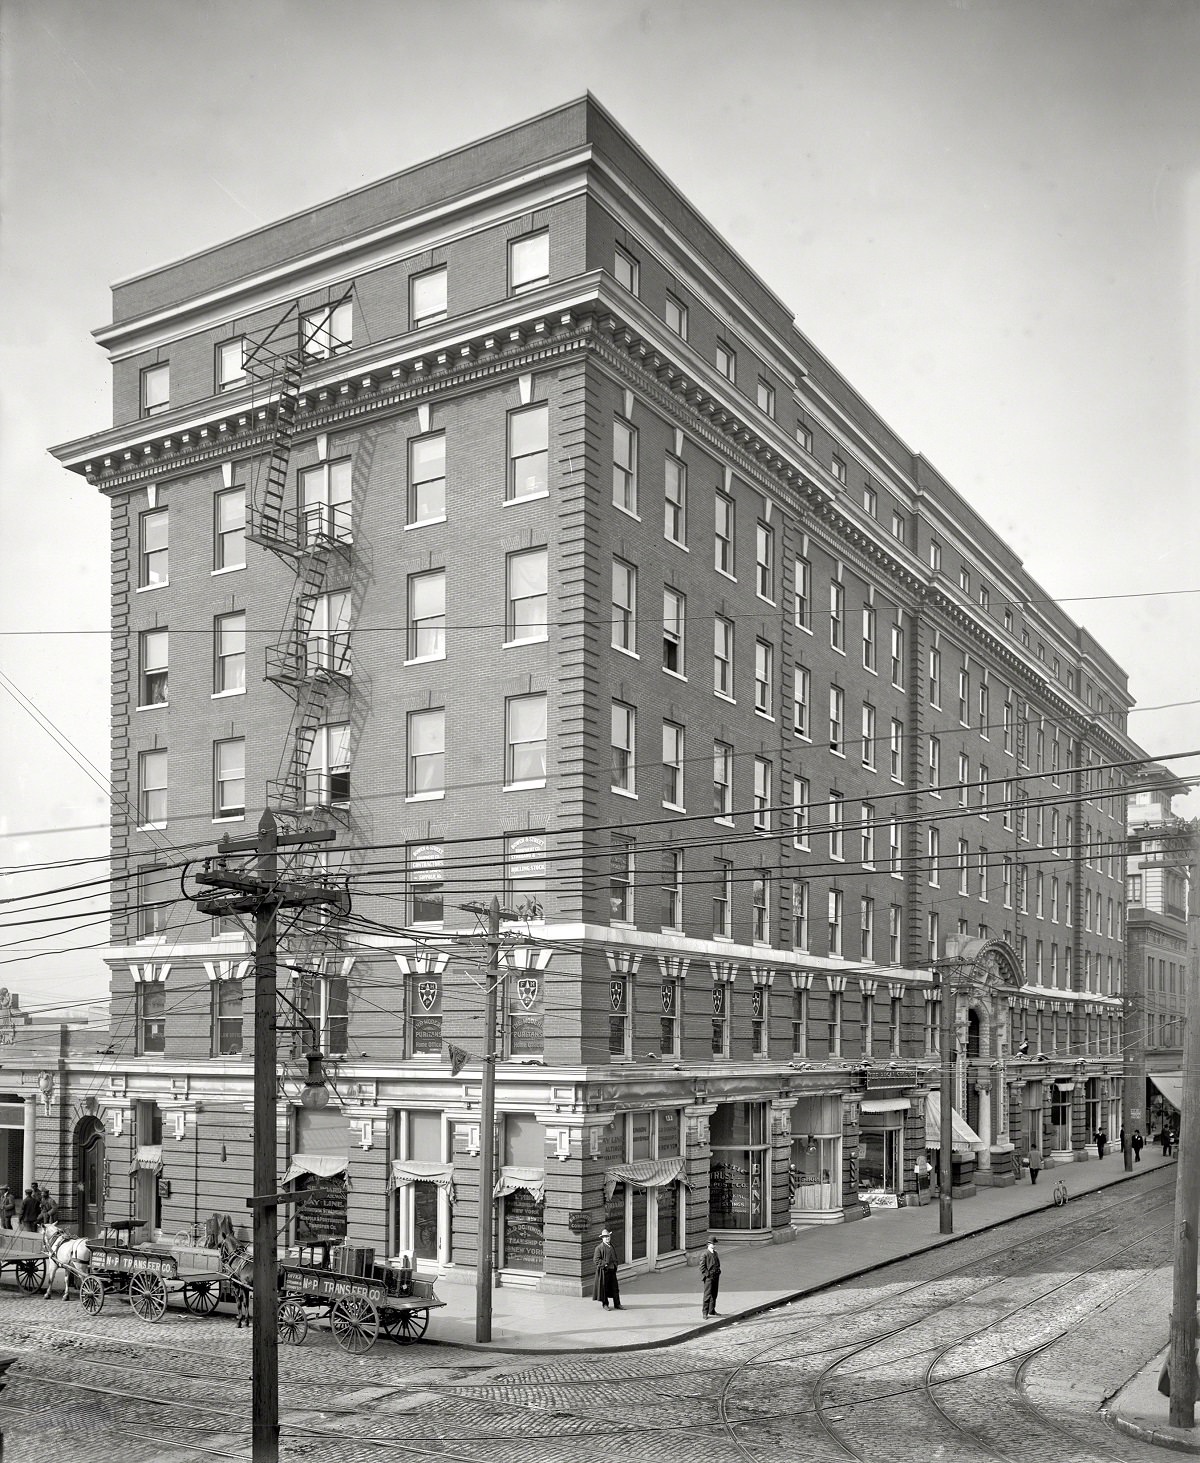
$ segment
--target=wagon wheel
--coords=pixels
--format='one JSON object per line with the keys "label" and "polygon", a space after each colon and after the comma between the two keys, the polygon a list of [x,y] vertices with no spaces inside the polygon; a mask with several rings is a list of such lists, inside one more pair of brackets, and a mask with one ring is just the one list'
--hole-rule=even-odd
{"label": "wagon wheel", "polygon": [[185,1307],[196,1314],[203,1315],[210,1314],[216,1307],[220,1298],[220,1282],[214,1279],[190,1283],[184,1287],[183,1296]]}
{"label": "wagon wheel", "polygon": [[167,1304],[167,1296],[165,1284],[160,1276],[147,1272],[139,1272],[131,1278],[128,1291],[131,1306],[141,1320],[152,1323],[159,1321],[165,1312]]}
{"label": "wagon wheel", "polygon": [[336,1301],[331,1311],[331,1325],[336,1341],[347,1352],[359,1354],[369,1350],[375,1343],[379,1330],[379,1314],[373,1303],[362,1299],[351,1297]]}
{"label": "wagon wheel", "polygon": [[82,1281],[81,1286],[81,1299],[84,1310],[91,1315],[98,1315],[103,1308],[105,1296],[105,1288],[100,1279],[92,1275],[86,1275]]}
{"label": "wagon wheel", "polygon": [[277,1332],[279,1340],[294,1346],[302,1344],[306,1337],[308,1329],[308,1319],[303,1303],[294,1297],[287,1297],[280,1303],[277,1319]]}
{"label": "wagon wheel", "polygon": [[429,1315],[427,1310],[398,1309],[387,1309],[382,1314],[382,1323],[386,1335],[403,1343],[418,1341],[424,1334],[428,1326]]}
{"label": "wagon wheel", "polygon": [[15,1265],[17,1282],[22,1289],[31,1293],[39,1289],[45,1280],[45,1262],[43,1258],[16,1261]]}

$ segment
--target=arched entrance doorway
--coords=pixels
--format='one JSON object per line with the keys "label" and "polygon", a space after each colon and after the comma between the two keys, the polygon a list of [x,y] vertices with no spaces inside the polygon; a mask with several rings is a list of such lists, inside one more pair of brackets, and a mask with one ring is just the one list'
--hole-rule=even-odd
{"label": "arched entrance doorway", "polygon": [[104,1180],[105,1130],[99,1118],[91,1115],[80,1120],[75,1132],[75,1190],[78,1201],[78,1219],[81,1236],[95,1237],[104,1222]]}

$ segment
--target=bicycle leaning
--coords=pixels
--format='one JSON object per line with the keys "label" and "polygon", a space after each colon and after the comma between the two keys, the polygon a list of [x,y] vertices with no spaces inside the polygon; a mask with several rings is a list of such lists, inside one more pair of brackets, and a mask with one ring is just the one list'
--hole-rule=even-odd
{"label": "bicycle leaning", "polygon": [[1056,1184],[1053,1191],[1053,1199],[1056,1207],[1062,1207],[1067,1204],[1069,1197],[1068,1190],[1064,1180],[1060,1179]]}

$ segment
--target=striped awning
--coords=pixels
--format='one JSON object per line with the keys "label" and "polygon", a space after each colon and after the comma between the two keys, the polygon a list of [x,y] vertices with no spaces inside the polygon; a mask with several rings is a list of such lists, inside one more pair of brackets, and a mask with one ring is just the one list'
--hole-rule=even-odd
{"label": "striped awning", "polygon": [[151,1171],[157,1173],[162,1171],[162,1144],[142,1145],[136,1149],[130,1168],[130,1173],[135,1174],[140,1171]]}
{"label": "striped awning", "polygon": [[386,1187],[389,1193],[399,1187],[419,1182],[429,1182],[446,1191],[451,1203],[455,1202],[454,1164],[415,1160],[394,1160]]}
{"label": "striped awning", "polygon": [[[925,1099],[926,1147],[941,1150],[941,1108],[940,1093],[930,1092]],[[952,1135],[952,1149],[956,1152],[966,1152],[984,1147],[980,1138],[952,1106],[951,1111]]]}
{"label": "striped awning", "polygon": [[604,1176],[604,1190],[606,1203],[610,1199],[617,1185],[623,1183],[630,1187],[647,1189],[685,1180],[685,1159],[680,1156],[660,1159],[646,1159],[612,1166],[607,1169]]}

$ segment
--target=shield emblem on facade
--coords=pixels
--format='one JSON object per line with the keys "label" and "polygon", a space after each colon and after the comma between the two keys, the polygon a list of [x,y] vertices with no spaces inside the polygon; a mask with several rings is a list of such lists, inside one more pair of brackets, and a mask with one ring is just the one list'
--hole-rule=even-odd
{"label": "shield emblem on facade", "polygon": [[623,1011],[625,1002],[625,983],[623,979],[610,980],[610,1006],[613,1011]]}
{"label": "shield emblem on facade", "polygon": [[528,1010],[537,1000],[539,984],[536,978],[529,977],[523,977],[517,980],[517,993],[523,1007]]}
{"label": "shield emblem on facade", "polygon": [[437,982],[432,980],[424,980],[419,982],[417,987],[418,997],[424,1010],[428,1011],[432,1009],[437,1002],[439,994],[439,986]]}
{"label": "shield emblem on facade", "polygon": [[661,987],[661,997],[663,1012],[669,1015],[674,1014],[675,1000],[675,988],[673,982],[662,982]]}
{"label": "shield emblem on facade", "polygon": [[723,983],[714,984],[712,1000],[713,1014],[719,1016],[724,1015],[725,993]]}

